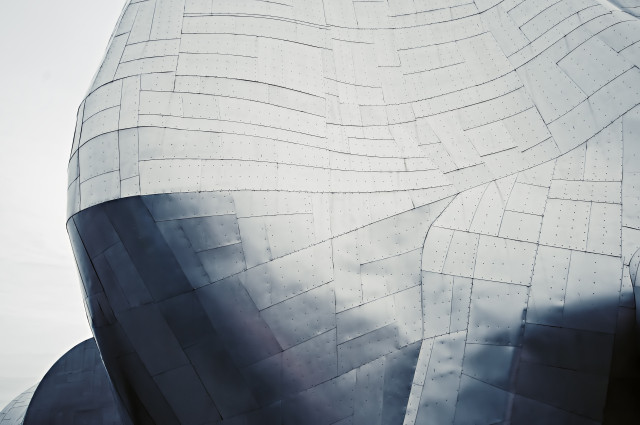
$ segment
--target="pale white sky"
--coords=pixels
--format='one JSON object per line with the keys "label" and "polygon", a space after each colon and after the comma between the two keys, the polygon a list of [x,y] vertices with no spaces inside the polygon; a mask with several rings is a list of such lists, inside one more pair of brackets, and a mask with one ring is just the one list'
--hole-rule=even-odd
{"label": "pale white sky", "polygon": [[82,304],[77,273],[65,227],[66,189],[66,167],[74,130],[76,111],[98,67],[125,0],[42,0],[20,1],[0,0],[0,170],[1,195],[0,200],[0,410],[17,395],[39,381],[53,363],[72,346],[91,336]]}

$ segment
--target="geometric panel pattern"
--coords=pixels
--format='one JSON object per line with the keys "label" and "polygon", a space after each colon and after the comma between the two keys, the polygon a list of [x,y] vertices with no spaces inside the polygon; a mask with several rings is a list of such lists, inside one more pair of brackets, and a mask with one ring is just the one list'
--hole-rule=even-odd
{"label": "geometric panel pattern", "polygon": [[633,284],[638,263],[630,260],[640,246],[640,8],[633,0],[618,7],[599,1],[482,0],[466,1],[238,0],[131,0],[124,8],[96,77],[79,111],[69,166],[67,226],[83,283],[86,307],[106,369],[129,415],[135,423],[322,424],[602,424],[624,316],[634,308]]}

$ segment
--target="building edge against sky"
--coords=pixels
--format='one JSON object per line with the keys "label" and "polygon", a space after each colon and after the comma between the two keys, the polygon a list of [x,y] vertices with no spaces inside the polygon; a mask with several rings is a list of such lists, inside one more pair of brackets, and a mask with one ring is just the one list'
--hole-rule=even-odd
{"label": "building edge against sky", "polygon": [[127,3],[91,89],[80,108],[69,168],[69,232],[84,288],[85,302],[101,355],[123,408],[135,423],[303,423],[332,424],[599,423],[637,413],[606,397],[628,393],[639,373],[632,339],[635,309],[632,281],[637,273],[640,220],[638,183],[640,175],[640,27],[635,3],[621,9],[599,1],[442,1],[438,8],[423,1],[356,2],[340,0],[282,2],[238,1],[153,0]]}

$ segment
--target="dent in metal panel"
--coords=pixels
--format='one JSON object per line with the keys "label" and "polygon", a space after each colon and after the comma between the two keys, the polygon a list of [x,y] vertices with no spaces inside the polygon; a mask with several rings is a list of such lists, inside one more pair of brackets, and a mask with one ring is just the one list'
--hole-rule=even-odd
{"label": "dent in metal panel", "polygon": [[467,341],[471,343],[491,344],[516,346],[520,344],[524,325],[524,320],[527,308],[528,288],[523,286],[487,281],[474,280],[471,301],[468,336]]}
{"label": "dent in metal panel", "polygon": [[336,327],[335,295],[332,284],[327,284],[287,300],[261,311],[261,315],[268,325],[282,348],[287,349],[328,331]]}
{"label": "dent in metal panel", "polygon": [[537,248],[536,244],[513,240],[481,235],[478,247],[478,251],[475,266],[474,278],[488,280],[525,285],[529,285],[533,269]]}
{"label": "dent in metal panel", "polygon": [[586,249],[589,219],[591,206],[590,202],[550,199],[549,198],[543,220],[539,243],[566,248],[584,250]]}

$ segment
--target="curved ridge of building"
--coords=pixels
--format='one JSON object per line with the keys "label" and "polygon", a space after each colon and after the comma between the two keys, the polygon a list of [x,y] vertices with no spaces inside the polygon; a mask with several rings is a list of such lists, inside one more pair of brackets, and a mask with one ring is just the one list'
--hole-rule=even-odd
{"label": "curved ridge of building", "polygon": [[403,0],[373,1],[329,0],[236,1],[198,0],[128,1],[113,34],[101,66],[79,111],[69,166],[68,229],[83,284],[85,304],[104,363],[119,396],[134,423],[193,424],[363,424],[400,425],[498,423],[603,424],[620,310],[634,307],[633,289],[623,280],[633,254],[640,246],[640,21],[633,15],[640,3],[626,1],[622,11],[596,0]]}
{"label": "curved ridge of building", "polygon": [[0,412],[0,425],[22,425],[29,404],[36,388],[36,385],[26,390],[13,400],[6,405]]}
{"label": "curved ridge of building", "polygon": [[94,339],[90,338],[78,344],[62,356],[48,371],[37,386],[31,389],[29,396],[30,400],[26,400],[22,414],[23,420],[19,425],[39,425],[43,424],[54,425],[126,425],[130,424],[127,417],[122,418],[113,390],[111,383],[100,357],[98,349]]}

